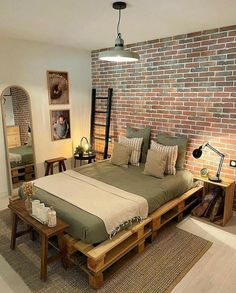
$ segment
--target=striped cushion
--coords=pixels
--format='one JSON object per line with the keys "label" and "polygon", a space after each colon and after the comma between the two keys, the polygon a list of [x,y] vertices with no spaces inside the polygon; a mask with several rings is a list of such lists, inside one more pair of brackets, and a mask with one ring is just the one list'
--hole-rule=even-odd
{"label": "striped cushion", "polygon": [[119,136],[119,143],[123,144],[127,146],[131,147],[132,150],[129,162],[133,165],[138,166],[139,166],[139,162],[140,158],[142,145],[143,139],[144,138],[127,138],[123,136]]}
{"label": "striped cushion", "polygon": [[162,153],[166,153],[167,155],[167,159],[166,163],[165,172],[166,174],[175,175],[176,173],[176,169],[175,167],[178,154],[178,146],[167,146],[159,144],[156,142],[152,140],[151,143],[151,150],[155,150]]}

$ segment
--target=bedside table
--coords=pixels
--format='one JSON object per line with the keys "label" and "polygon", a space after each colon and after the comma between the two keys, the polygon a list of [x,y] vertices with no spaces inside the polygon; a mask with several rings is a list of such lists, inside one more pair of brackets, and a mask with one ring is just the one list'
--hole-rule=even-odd
{"label": "bedside table", "polygon": [[218,225],[225,226],[227,222],[228,222],[232,215],[233,204],[235,185],[235,181],[231,179],[225,178],[220,182],[216,182],[210,181],[206,176],[206,178],[199,175],[194,175],[194,180],[198,180],[203,182],[203,197],[210,190],[212,186],[218,186],[223,189],[224,201],[224,208],[223,215],[222,219],[217,220],[212,223],[214,223]]}
{"label": "bedside table", "polygon": [[88,165],[89,164],[93,162],[95,162],[96,156],[96,154],[95,153],[87,154],[84,153],[82,156],[76,155],[74,155],[74,168],[76,168],[76,161],[79,160],[80,167],[82,163],[82,161],[88,161]]}

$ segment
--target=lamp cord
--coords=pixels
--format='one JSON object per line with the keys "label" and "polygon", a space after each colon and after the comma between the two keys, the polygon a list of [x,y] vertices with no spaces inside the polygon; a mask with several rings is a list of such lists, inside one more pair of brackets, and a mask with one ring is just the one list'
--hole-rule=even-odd
{"label": "lamp cord", "polygon": [[121,9],[119,9],[119,16],[117,26],[117,37],[119,34],[119,30],[121,15]]}

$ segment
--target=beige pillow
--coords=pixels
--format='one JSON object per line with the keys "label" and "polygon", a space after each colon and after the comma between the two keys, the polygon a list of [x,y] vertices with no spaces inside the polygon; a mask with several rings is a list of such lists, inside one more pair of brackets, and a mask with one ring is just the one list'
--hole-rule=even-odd
{"label": "beige pillow", "polygon": [[153,176],[159,178],[163,178],[166,165],[167,158],[167,154],[163,153],[158,153],[157,151],[153,150],[148,150],[147,158],[144,170],[144,174]]}
{"label": "beige pillow", "polygon": [[131,147],[132,150],[129,162],[133,165],[138,166],[139,166],[139,162],[141,153],[143,138],[127,138],[123,136],[119,136],[119,143],[121,143],[127,146]]}
{"label": "beige pillow", "polygon": [[156,152],[167,154],[167,158],[165,172],[166,174],[175,175],[176,173],[176,169],[175,167],[178,154],[178,146],[166,146],[159,144],[156,142],[152,140],[150,149],[153,150],[158,151]]}
{"label": "beige pillow", "polygon": [[111,163],[115,165],[124,167],[128,167],[129,159],[132,151],[131,147],[121,144],[117,142],[114,142],[114,145],[112,154],[111,159]]}

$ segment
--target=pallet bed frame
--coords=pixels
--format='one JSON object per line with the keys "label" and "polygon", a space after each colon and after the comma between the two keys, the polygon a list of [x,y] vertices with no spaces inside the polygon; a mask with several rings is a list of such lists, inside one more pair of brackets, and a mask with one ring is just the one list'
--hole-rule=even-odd
{"label": "pallet bed frame", "polygon": [[[68,261],[70,265],[78,265],[89,275],[89,285],[96,290],[102,286],[104,279],[104,273],[109,273],[108,267],[111,271],[111,266],[119,265],[119,262],[125,260],[126,257],[143,252],[148,243],[149,238],[152,242],[155,238],[158,230],[169,221],[176,217],[180,220],[182,219],[184,211],[194,205],[202,197],[203,187],[199,186],[191,189],[186,192],[179,197],[166,203],[151,214],[144,220],[137,224],[128,227],[120,232],[110,240],[109,239],[96,246],[85,243],[81,240],[77,240],[67,234],[65,235],[65,239],[67,250]],[[85,262],[77,264],[76,257],[75,258],[77,251],[85,257]]]}

